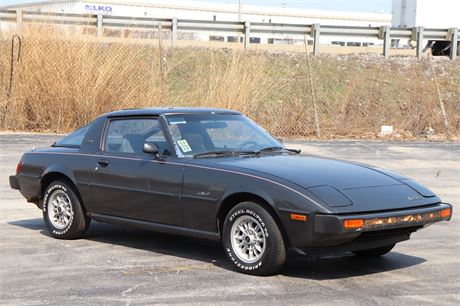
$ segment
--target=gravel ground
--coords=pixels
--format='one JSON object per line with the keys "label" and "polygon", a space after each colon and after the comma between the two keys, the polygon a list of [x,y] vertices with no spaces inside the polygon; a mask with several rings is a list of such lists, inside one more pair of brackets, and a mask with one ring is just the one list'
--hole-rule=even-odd
{"label": "gravel ground", "polygon": [[[335,305],[404,304],[422,305],[427,304],[460,304],[460,242],[459,209],[454,210],[453,221],[434,225],[413,235],[411,240],[397,245],[393,252],[379,259],[359,259],[349,254],[335,255],[319,258],[292,256],[280,275],[268,277],[254,277],[233,272],[226,260],[221,244],[118,227],[93,222],[85,239],[70,241],[50,239],[42,221],[41,212],[8,186],[8,175],[12,174],[23,151],[31,148],[49,145],[57,136],[22,134],[1,134],[0,139],[0,259],[0,305],[37,304],[113,304],[117,305],[138,304],[317,304]],[[303,154],[313,154],[368,163],[405,174],[426,185],[456,207],[460,207],[460,143],[411,143],[348,141],[325,142],[288,142],[288,147],[303,149]]]}

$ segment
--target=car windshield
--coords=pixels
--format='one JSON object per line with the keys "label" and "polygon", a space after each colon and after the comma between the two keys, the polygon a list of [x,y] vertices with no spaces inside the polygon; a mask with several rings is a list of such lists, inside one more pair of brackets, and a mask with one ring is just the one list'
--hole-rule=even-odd
{"label": "car windshield", "polygon": [[256,151],[268,148],[282,148],[282,144],[274,138],[262,128],[246,117],[242,115],[236,115],[214,114],[210,115],[196,114],[187,114],[185,115],[170,115],[166,116],[166,120],[175,145],[182,155],[187,156],[192,156],[209,152],[214,154],[236,152]]}

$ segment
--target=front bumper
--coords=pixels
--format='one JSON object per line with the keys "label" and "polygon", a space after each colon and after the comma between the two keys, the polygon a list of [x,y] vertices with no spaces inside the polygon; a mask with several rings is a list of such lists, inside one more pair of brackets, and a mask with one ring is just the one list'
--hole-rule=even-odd
{"label": "front bumper", "polygon": [[[384,212],[349,214],[338,215],[328,214],[309,214],[306,222],[290,221],[291,226],[288,227],[290,243],[293,250],[301,254],[322,255],[326,254],[369,249],[391,245],[409,239],[412,233],[422,228],[439,221],[447,221],[451,219],[452,211],[452,205],[444,203],[440,203],[422,207]],[[345,220],[361,220],[362,226],[351,228],[345,226]],[[442,215],[441,212],[449,210],[449,215]],[[299,233],[306,233],[300,236]]]}
{"label": "front bumper", "polygon": [[[425,207],[378,213],[355,214],[339,215],[316,215],[315,218],[314,232],[321,234],[344,234],[395,229],[399,228],[424,226],[441,221],[447,221],[451,219],[452,211],[452,205],[445,203],[441,203]],[[347,227],[347,221],[351,226]],[[353,222],[349,221],[355,221],[353,227]]]}
{"label": "front bumper", "polygon": [[11,175],[10,177],[9,175],[9,180],[10,186],[12,189],[19,190],[20,188],[18,178],[16,175]]}

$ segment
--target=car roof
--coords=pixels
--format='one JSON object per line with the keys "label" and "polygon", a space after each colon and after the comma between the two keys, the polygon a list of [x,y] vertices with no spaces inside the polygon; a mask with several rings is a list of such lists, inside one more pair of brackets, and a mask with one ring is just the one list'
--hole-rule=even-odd
{"label": "car roof", "polygon": [[165,114],[222,114],[237,115],[241,115],[241,113],[236,111],[224,109],[216,108],[211,108],[189,107],[169,107],[165,108],[141,108],[125,109],[111,112],[106,114],[107,117],[130,116],[167,115]]}

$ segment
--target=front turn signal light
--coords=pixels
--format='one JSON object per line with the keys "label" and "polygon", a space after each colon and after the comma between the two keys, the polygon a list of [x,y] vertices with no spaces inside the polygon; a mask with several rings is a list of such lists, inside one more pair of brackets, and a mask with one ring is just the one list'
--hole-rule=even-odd
{"label": "front turn signal light", "polygon": [[446,218],[451,216],[451,210],[450,208],[446,208],[446,209],[441,210],[441,213],[440,214],[442,218]]}
{"label": "front turn signal light", "polygon": [[364,223],[364,220],[362,219],[348,219],[343,221],[343,224],[346,229],[355,229],[363,227]]}
{"label": "front turn signal light", "polygon": [[291,213],[290,215],[291,219],[291,220],[300,221],[305,221],[303,222],[307,221],[307,216],[305,215]]}

